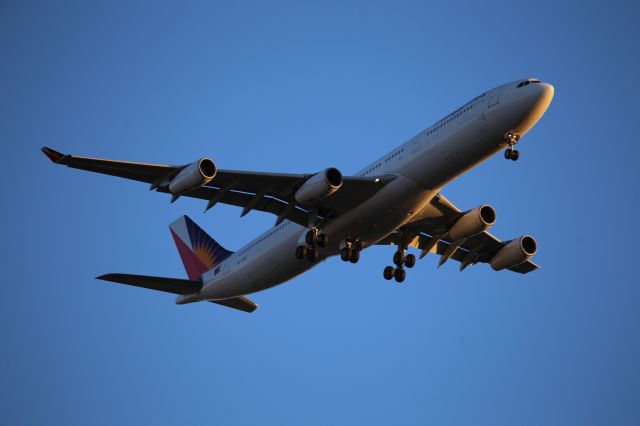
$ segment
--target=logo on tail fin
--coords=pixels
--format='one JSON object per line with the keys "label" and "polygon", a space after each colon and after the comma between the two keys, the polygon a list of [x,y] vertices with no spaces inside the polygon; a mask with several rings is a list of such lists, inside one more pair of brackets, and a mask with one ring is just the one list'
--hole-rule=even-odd
{"label": "logo on tail fin", "polygon": [[232,254],[232,253],[221,246],[201,228],[187,216],[182,216],[169,225],[170,230],[175,242],[184,265],[189,279],[196,280],[200,278],[203,274],[217,265]]}

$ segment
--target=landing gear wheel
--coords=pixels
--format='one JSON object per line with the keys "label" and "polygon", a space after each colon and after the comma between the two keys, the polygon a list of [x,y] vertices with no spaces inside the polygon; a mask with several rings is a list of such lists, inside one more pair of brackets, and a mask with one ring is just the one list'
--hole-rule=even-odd
{"label": "landing gear wheel", "polygon": [[311,230],[307,232],[305,236],[305,242],[310,246],[315,246],[317,242],[317,233],[312,230]]}
{"label": "landing gear wheel", "polygon": [[406,277],[406,272],[405,270],[401,268],[397,268],[394,272],[394,277],[396,281],[396,282],[400,283],[404,281]]}
{"label": "landing gear wheel", "polygon": [[319,254],[317,250],[313,249],[309,249],[307,255],[308,260],[313,263],[317,261],[319,257]]}
{"label": "landing gear wheel", "polygon": [[301,260],[307,257],[307,251],[308,253],[307,247],[303,246],[298,246],[296,249],[295,254],[297,258]]}
{"label": "landing gear wheel", "polygon": [[411,254],[409,254],[405,257],[405,261],[404,263],[407,268],[412,268],[416,263],[416,259],[415,255]]}
{"label": "landing gear wheel", "polygon": [[520,138],[519,132],[514,130],[510,130],[504,134],[504,143],[508,144],[508,149],[504,152],[505,159],[510,160],[516,161],[519,157],[519,152],[513,148],[518,142]]}
{"label": "landing gear wheel", "polygon": [[318,234],[317,237],[317,243],[319,247],[325,247],[328,241],[327,235],[325,234]]}
{"label": "landing gear wheel", "polygon": [[399,267],[403,265],[405,261],[405,258],[404,253],[400,252],[402,251],[396,251],[398,252],[394,253],[393,260],[394,264]]}
{"label": "landing gear wheel", "polygon": [[356,263],[359,261],[360,257],[360,251],[358,250],[352,250],[351,255],[349,259],[350,262],[355,264]]}
{"label": "landing gear wheel", "polygon": [[513,154],[513,150],[510,148],[509,148],[505,151],[504,155],[507,160],[511,159]]}
{"label": "landing gear wheel", "polygon": [[390,280],[394,277],[395,273],[395,268],[392,266],[388,266],[384,268],[383,275],[386,280]]}
{"label": "landing gear wheel", "polygon": [[346,262],[350,260],[352,254],[350,249],[345,247],[341,251],[341,260]]}

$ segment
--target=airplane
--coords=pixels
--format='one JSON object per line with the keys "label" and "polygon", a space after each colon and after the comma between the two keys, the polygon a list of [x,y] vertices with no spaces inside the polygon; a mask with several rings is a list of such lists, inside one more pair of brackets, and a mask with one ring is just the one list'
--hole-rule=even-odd
{"label": "airplane", "polygon": [[145,182],[155,191],[171,195],[171,203],[183,196],[207,200],[205,212],[220,203],[242,207],[241,218],[253,210],[272,213],[276,216],[275,225],[236,252],[225,249],[185,215],[170,224],[170,230],[189,278],[183,279],[116,273],[101,275],[98,279],[177,294],[176,305],[205,301],[252,313],[258,306],[245,296],[286,282],[314,267],[322,260],[339,255],[343,262],[358,263],[362,250],[375,245],[394,245],[393,266],[384,267],[383,278],[403,283],[407,269],[415,266],[417,259],[407,249],[418,248],[420,259],[429,253],[440,255],[439,267],[450,259],[460,262],[460,271],[476,263],[487,263],[496,271],[505,269],[524,274],[540,268],[529,259],[537,252],[537,241],[529,234],[503,242],[487,231],[496,221],[496,211],[488,203],[462,212],[440,192],[444,186],[503,149],[506,160],[516,161],[520,156],[514,145],[540,120],[552,101],[554,86],[530,77],[502,85],[479,95],[353,175],[344,175],[334,166],[312,174],[271,173],[219,169],[211,159],[204,157],[190,164],[178,166],[119,161],[66,155],[45,146],[42,150],[54,164]]}

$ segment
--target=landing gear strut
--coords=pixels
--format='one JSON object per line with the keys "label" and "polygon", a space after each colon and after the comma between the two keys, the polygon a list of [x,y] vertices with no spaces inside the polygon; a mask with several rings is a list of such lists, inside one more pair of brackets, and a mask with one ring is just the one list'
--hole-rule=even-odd
{"label": "landing gear strut", "polygon": [[510,132],[505,133],[504,138],[509,147],[506,150],[504,154],[506,159],[514,161],[517,161],[519,157],[519,151],[514,149],[515,144],[517,144],[519,140],[520,136],[517,132],[510,131]]}
{"label": "landing gear strut", "polygon": [[306,258],[313,263],[317,261],[319,257],[318,247],[324,247],[327,243],[327,238],[326,234],[319,234],[318,229],[314,227],[306,233],[305,237],[305,241],[307,245],[302,245],[297,247],[295,253],[296,257],[301,260]]}

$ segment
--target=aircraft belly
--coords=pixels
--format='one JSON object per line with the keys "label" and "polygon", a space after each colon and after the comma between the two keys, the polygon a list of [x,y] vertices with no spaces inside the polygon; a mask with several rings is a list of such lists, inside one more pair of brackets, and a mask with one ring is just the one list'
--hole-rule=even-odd
{"label": "aircraft belly", "polygon": [[[424,188],[410,179],[400,176],[369,200],[351,211],[331,221],[323,230],[329,237],[329,245],[320,250],[320,259],[327,258],[338,254],[340,250],[340,242],[348,238],[356,238],[362,241],[364,247],[372,245],[409,221],[429,203],[435,192]],[[305,272],[318,264],[298,259],[293,255],[301,233],[306,231],[303,227],[291,223],[291,230],[283,239],[271,246],[247,254],[247,259],[228,272],[224,277],[207,285],[200,296],[204,299],[222,299],[245,295],[266,289],[285,282]]]}
{"label": "aircraft belly", "polygon": [[292,230],[281,240],[269,247],[252,251],[247,254],[247,259],[242,265],[238,266],[222,279],[213,283],[206,288],[203,298],[210,299],[222,299],[251,294],[285,282],[299,275],[312,268],[315,264],[297,259],[294,254],[299,234],[305,229],[298,225],[291,223]]}
{"label": "aircraft belly", "polygon": [[330,244],[325,252],[327,256],[339,253],[340,243],[346,239],[359,239],[365,246],[373,244],[389,234],[412,219],[435,194],[435,192],[424,188],[415,182],[403,176],[399,176],[369,200],[358,207],[329,223],[323,230],[330,236]]}
{"label": "aircraft belly", "polygon": [[252,280],[250,284],[242,287],[243,294],[248,294],[264,290],[283,283],[305,272],[316,265],[304,260],[297,259],[294,254],[297,240],[297,239],[289,239],[281,244],[267,255],[263,256],[251,265]]}

